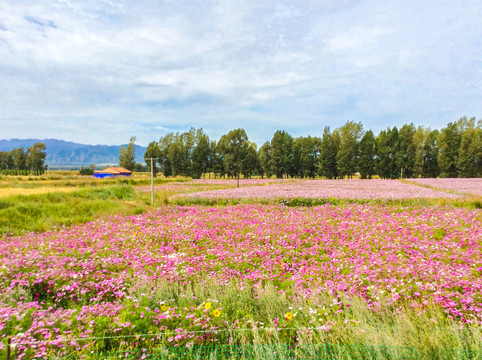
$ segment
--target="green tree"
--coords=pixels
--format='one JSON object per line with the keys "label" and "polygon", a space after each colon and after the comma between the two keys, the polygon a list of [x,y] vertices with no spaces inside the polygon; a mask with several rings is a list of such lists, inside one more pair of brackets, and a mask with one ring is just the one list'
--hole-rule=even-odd
{"label": "green tree", "polygon": [[11,151],[12,154],[14,163],[14,166],[17,171],[17,173],[22,172],[27,170],[27,155],[23,148],[24,147],[20,147]]}
{"label": "green tree", "polygon": [[252,175],[258,170],[260,166],[259,164],[259,160],[256,143],[252,142],[248,142],[247,150],[246,151],[246,155],[243,163],[242,170],[243,176],[246,178],[251,178]]}
{"label": "green tree", "polygon": [[293,164],[294,174],[302,178],[315,178],[317,171],[318,158],[320,153],[321,141],[319,138],[315,137],[307,136],[309,137],[299,137],[294,140],[293,149]]}
{"label": "green tree", "polygon": [[330,179],[334,179],[338,176],[337,165],[336,161],[339,143],[339,132],[334,130],[333,135],[327,125],[324,129],[320,147],[320,153],[318,159],[318,174],[325,177]]}
{"label": "green tree", "polygon": [[[155,141],[153,141],[148,144],[146,151],[144,155],[144,160],[150,172],[151,171],[153,170],[153,174],[155,178],[157,176],[156,175],[159,170],[157,165],[158,161],[161,157],[161,151],[159,147],[159,144]],[[155,158],[152,162],[153,166],[153,169],[151,169],[151,158]]]}
{"label": "green tree", "polygon": [[181,134],[182,147],[183,151],[183,162],[184,166],[181,172],[182,175],[187,176],[194,177],[193,162],[193,152],[197,144],[197,140],[200,135],[199,133],[203,134],[202,129],[197,130],[194,128],[192,126],[190,130]]}
{"label": "green tree", "polygon": [[416,131],[415,127],[412,123],[408,125],[403,125],[400,129],[398,133],[398,144],[396,158],[396,162],[397,170],[400,169],[402,176],[408,178],[413,177],[416,157],[416,144],[414,140],[414,136]]}
{"label": "green tree", "polygon": [[220,139],[220,143],[224,159],[224,168],[227,174],[238,179],[243,167],[247,154],[249,145],[248,141],[248,137],[244,129],[236,129],[231,131],[226,135],[225,135]]}
{"label": "green tree", "polygon": [[475,118],[471,118],[461,136],[461,139],[457,163],[457,171],[459,177],[482,177],[482,171],[482,119],[475,125]]}
{"label": "green tree", "polygon": [[201,129],[197,131],[196,140],[196,145],[193,150],[192,155],[191,176],[194,178],[199,178],[208,171],[210,160],[211,151],[209,138]]}
{"label": "green tree", "polygon": [[441,177],[457,177],[458,158],[461,141],[461,136],[467,123],[467,118],[463,117],[454,123],[450,123],[444,128],[441,131],[437,141],[439,149],[438,162]]}
{"label": "green tree", "polygon": [[137,172],[150,172],[150,166],[148,167],[147,165],[140,163],[135,163],[134,171]]}
{"label": "green tree", "polygon": [[260,147],[258,155],[260,166],[262,170],[261,175],[265,174],[267,178],[271,178],[272,175],[270,163],[271,155],[271,145],[269,141],[267,141]]}
{"label": "green tree", "polygon": [[416,130],[414,134],[415,157],[412,177],[437,177],[439,172],[438,169],[438,152],[437,139],[439,135],[438,130],[433,130],[419,126]]}
{"label": "green tree", "polygon": [[27,167],[35,174],[40,175],[44,173],[45,169],[46,147],[44,143],[36,143],[27,149]]}
{"label": "green tree", "polygon": [[81,167],[79,173],[79,175],[90,175],[90,177],[94,173],[92,169],[88,167],[87,168]]}
{"label": "green tree", "polygon": [[160,162],[162,168],[165,176],[176,175],[190,176],[198,179],[207,170],[209,161],[209,139],[202,129],[191,128],[189,131],[182,133],[168,134],[160,140],[159,145],[161,153]]}
{"label": "green tree", "polygon": [[293,139],[291,135],[284,131],[279,130],[275,132],[271,141],[271,155],[270,162],[271,172],[275,174],[277,178],[282,178],[285,176],[294,176],[293,157]]}
{"label": "green tree", "polygon": [[398,131],[397,127],[393,127],[392,129],[388,128],[382,131],[377,135],[376,140],[376,156],[377,160],[376,165],[377,173],[380,177],[385,178],[397,178],[401,172],[398,171],[396,161],[398,149]]}
{"label": "green tree", "polygon": [[14,152],[13,150],[11,151],[6,151],[0,152],[0,170],[14,170],[15,168],[15,163]]}
{"label": "green tree", "polygon": [[0,171],[6,170],[6,152],[4,151],[0,151]]}
{"label": "green tree", "polygon": [[158,163],[162,172],[165,177],[168,177],[172,175],[172,169],[170,161],[168,155],[169,151],[169,147],[173,144],[175,135],[173,133],[169,133],[162,137],[161,137],[158,143],[160,152]]}
{"label": "green tree", "polygon": [[423,149],[423,160],[422,177],[437,177],[439,174],[438,157],[439,151],[437,143],[437,140],[439,136],[439,130],[428,131],[425,139]]}
{"label": "green tree", "polygon": [[119,152],[119,166],[131,171],[134,171],[135,167],[135,149],[134,144],[136,140],[136,136],[132,136],[127,147],[121,146]]}
{"label": "green tree", "polygon": [[171,166],[172,175],[175,176],[185,175],[187,171],[188,165],[188,159],[186,155],[187,153],[183,143],[182,138],[180,134],[176,134],[173,142],[168,148],[167,157],[169,162]]}
{"label": "green tree", "polygon": [[339,149],[337,153],[337,162],[338,172],[341,177],[347,176],[350,177],[357,171],[357,167],[359,156],[359,142],[363,134],[363,127],[361,123],[356,123],[351,120],[339,129],[341,135]]}
{"label": "green tree", "polygon": [[431,129],[426,129],[420,125],[416,130],[413,138],[415,146],[415,155],[413,173],[413,177],[421,177],[423,172],[423,159],[424,147],[427,136]]}
{"label": "green tree", "polygon": [[210,159],[210,168],[213,172],[215,177],[220,177],[225,175],[224,162],[224,146],[220,144],[222,137],[219,142],[213,141],[211,142],[210,147],[211,154]]}
{"label": "green tree", "polygon": [[375,173],[375,138],[373,132],[370,130],[365,133],[360,142],[359,146],[360,150],[359,169],[362,179],[371,178]]}

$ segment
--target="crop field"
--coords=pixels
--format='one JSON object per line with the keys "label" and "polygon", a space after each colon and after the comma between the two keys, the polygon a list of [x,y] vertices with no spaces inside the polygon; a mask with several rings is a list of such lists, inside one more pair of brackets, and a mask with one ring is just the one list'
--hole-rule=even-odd
{"label": "crop field", "polygon": [[0,188],[0,198],[18,195],[27,195],[42,194],[54,192],[71,192],[76,190],[72,187],[57,187],[53,188],[45,187],[39,187],[37,188]]}
{"label": "crop field", "polygon": [[397,180],[369,180],[347,179],[345,180],[299,180],[295,182],[279,182],[269,186],[255,186],[243,187],[243,189],[226,189],[222,191],[208,191],[191,194],[188,197],[213,199],[216,198],[228,198],[243,199],[251,198],[262,199],[285,198],[322,198],[377,199],[400,199],[423,198],[455,198],[460,197],[457,195],[407,183],[403,183]]}
{"label": "crop field", "polygon": [[[237,359],[322,359],[470,359],[482,356],[482,214],[480,209],[462,206],[466,193],[476,196],[481,179],[458,179],[444,183],[435,179],[423,186],[392,180],[291,180],[242,179],[242,188],[235,188],[235,180],[207,179],[189,182],[156,184],[158,192],[165,192],[165,201],[144,208],[142,213],[116,212],[82,224],[54,228],[48,231],[2,236],[0,247],[0,358],[5,358],[8,338],[15,358],[116,358],[145,359],[208,358],[194,351],[200,347],[225,350],[223,359],[237,349],[248,349],[252,352],[237,353]],[[185,198],[245,198],[251,201],[230,206],[174,205],[181,195]],[[288,206],[273,200],[289,198],[334,198],[360,200],[319,206]],[[135,201],[146,192],[146,184],[139,184],[129,193]],[[331,352],[322,356],[316,350],[328,346]],[[427,206],[412,199],[431,199]],[[191,351],[183,358],[176,350]]]}
{"label": "crop field", "polygon": [[433,179],[425,178],[420,178],[416,179],[409,179],[409,181],[423,185],[428,186],[435,188],[449,190],[461,193],[482,196],[482,181],[477,178],[470,179],[450,178],[437,178]]}

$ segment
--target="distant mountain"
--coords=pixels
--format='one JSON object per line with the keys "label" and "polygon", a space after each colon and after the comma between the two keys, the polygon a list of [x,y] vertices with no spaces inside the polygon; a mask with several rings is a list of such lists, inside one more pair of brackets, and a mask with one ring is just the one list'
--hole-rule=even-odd
{"label": "distant mountain", "polygon": [[[113,146],[109,145],[88,145],[54,139],[11,139],[9,140],[0,140],[0,151],[9,151],[15,148],[22,147],[26,150],[29,147],[38,142],[43,142],[46,146],[46,151],[47,155],[46,162],[50,168],[61,167],[74,167],[87,166],[91,164],[102,165],[109,165],[118,164],[119,158],[119,152],[120,146],[128,146],[126,145]],[[141,146],[135,145],[136,162],[145,163],[143,158],[146,148]]]}

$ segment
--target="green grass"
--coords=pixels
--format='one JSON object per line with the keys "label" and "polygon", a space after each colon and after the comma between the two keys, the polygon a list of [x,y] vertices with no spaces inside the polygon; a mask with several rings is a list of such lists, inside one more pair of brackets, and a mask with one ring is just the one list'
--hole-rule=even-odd
{"label": "green grass", "polygon": [[[176,334],[175,329],[184,327],[183,316],[166,324],[167,329],[160,331],[158,326],[146,317],[140,316],[141,312],[159,307],[159,301],[167,301],[169,307],[175,307],[178,314],[185,315],[183,310],[192,306],[202,307],[206,301],[211,301],[214,307],[222,309],[222,315],[219,319],[220,331],[212,334],[216,342],[205,342],[185,359],[205,359],[212,358],[227,359],[231,357],[221,357],[220,349],[235,350],[244,349],[246,356],[237,359],[399,359],[472,359],[482,355],[482,329],[452,320],[437,305],[430,305],[426,310],[416,311],[408,306],[384,306],[377,312],[369,310],[363,300],[357,297],[336,299],[328,293],[315,294],[309,299],[296,299],[289,290],[283,295],[270,283],[254,290],[251,286],[240,288],[235,282],[223,285],[211,283],[207,280],[183,284],[165,283],[153,294],[150,284],[132,291],[133,302],[120,313],[118,318],[135,323],[137,334],[154,334],[150,336],[131,338],[128,331],[111,332],[111,325],[102,318],[94,318],[96,325],[92,336],[101,338],[94,342],[89,340],[90,345],[84,350],[71,353],[78,356],[84,354],[96,358],[93,354],[102,354],[101,359],[117,359],[121,351],[146,348],[158,353],[171,354],[170,359],[175,359],[181,350],[174,349],[168,339]],[[341,306],[334,305],[334,300],[342,300],[345,311],[337,311]],[[289,311],[294,317],[287,322],[283,315]],[[237,320],[237,328],[223,326],[224,321],[232,325]],[[330,329],[325,331],[320,324],[331,323]],[[80,330],[74,329],[73,337]],[[278,319],[277,325],[273,319]]]}
{"label": "green grass", "polygon": [[275,198],[271,199],[249,198],[238,199],[232,198],[213,198],[191,197],[175,197],[168,200],[169,203],[182,206],[198,205],[211,206],[230,206],[238,204],[280,204],[291,207],[306,207],[321,206],[326,204],[335,205],[360,204],[396,206],[446,206],[463,207],[473,209],[482,209],[482,199],[479,197],[469,197],[457,199],[431,199],[427,198],[407,199],[351,199],[329,198],[304,198],[300,197],[294,198]]}
{"label": "green grass", "polygon": [[[49,230],[55,226],[70,225],[88,222],[100,217],[122,212],[129,214],[140,214],[148,209],[169,204],[169,198],[175,194],[225,188],[233,185],[206,185],[194,183],[188,183],[189,178],[156,178],[154,183],[156,186],[179,182],[186,183],[186,185],[178,188],[156,188],[154,196],[154,202],[152,206],[150,191],[146,191],[151,180],[145,179],[117,179],[91,184],[89,180],[69,184],[70,180],[63,179],[55,186],[49,186],[49,192],[27,195],[13,195],[0,198],[0,234],[9,234],[16,235],[26,231],[33,231],[37,232]],[[67,186],[72,186],[73,191],[69,192],[62,191]],[[31,183],[35,184],[34,188],[46,189],[37,183]]]}
{"label": "green grass", "polygon": [[366,345],[328,344],[318,344],[291,346],[287,345],[263,344],[253,345],[249,344],[241,345],[221,345],[182,347],[175,347],[155,349],[148,349],[144,348],[126,351],[119,351],[92,353],[88,358],[84,355],[60,357],[54,357],[50,359],[94,359],[98,360],[117,359],[126,359],[130,360],[139,359],[173,360],[177,359],[190,360],[226,360],[230,359],[243,360],[286,360],[290,359],[307,360],[366,360],[385,359],[416,360],[420,359],[457,360],[478,359],[479,352],[463,349],[445,349],[435,352],[429,352],[409,347],[397,347]]}
{"label": "green grass", "polygon": [[[137,177],[127,178],[97,179],[92,177],[67,175],[61,176],[47,176],[43,176],[31,177],[13,176],[0,176],[0,188],[25,188],[66,187],[77,187],[81,188],[90,187],[96,187],[122,185],[130,185],[134,186],[139,185],[149,185],[151,182],[150,176],[144,175]],[[191,178],[183,177],[166,178],[164,177],[158,177],[154,178],[154,185],[161,185],[176,182],[188,182],[192,180]]]}
{"label": "green grass", "polygon": [[49,193],[25,196],[19,195],[0,199],[0,233],[17,234],[23,231],[45,231],[57,225],[71,225],[90,221],[99,216],[110,214],[120,211],[138,213],[146,208],[146,200],[137,194],[132,186],[126,185],[84,189],[78,191],[66,193],[53,192]]}
{"label": "green grass", "polygon": [[[137,190],[136,186],[146,186],[151,184],[150,174],[138,174],[133,178],[98,179],[77,175],[76,172],[58,171],[40,176],[0,176],[0,188],[7,189],[40,189],[39,194],[21,195],[13,195],[0,197],[0,234],[9,234],[16,235],[26,231],[33,231],[37,232],[49,230],[57,226],[77,224],[91,221],[98,217],[121,212],[137,214],[141,213],[151,206],[149,193]],[[180,191],[166,189],[155,192],[155,206],[163,205],[168,203],[168,198]],[[184,177],[176,177],[172,178],[156,177],[153,184],[157,186],[173,183],[187,183],[192,179]],[[73,190],[66,192],[65,188]]]}

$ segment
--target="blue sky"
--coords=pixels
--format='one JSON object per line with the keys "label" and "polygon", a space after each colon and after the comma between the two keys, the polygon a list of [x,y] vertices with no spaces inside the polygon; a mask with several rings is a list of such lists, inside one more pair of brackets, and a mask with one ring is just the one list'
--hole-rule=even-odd
{"label": "blue sky", "polygon": [[0,0],[0,138],[55,138],[91,144],[125,144],[133,134],[143,146],[168,132],[203,127],[210,137],[216,138],[234,128],[244,127],[251,139],[261,145],[278,129],[288,130],[293,136],[321,135],[324,126],[339,127],[348,120],[361,121],[366,129],[379,130],[408,123],[439,128],[463,116],[482,118],[482,1],[419,1],[344,1],[242,1],[238,0],[208,1],[158,0],[154,1],[88,0]]}

